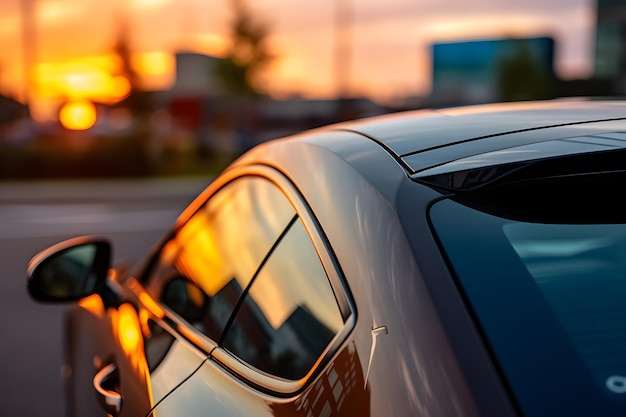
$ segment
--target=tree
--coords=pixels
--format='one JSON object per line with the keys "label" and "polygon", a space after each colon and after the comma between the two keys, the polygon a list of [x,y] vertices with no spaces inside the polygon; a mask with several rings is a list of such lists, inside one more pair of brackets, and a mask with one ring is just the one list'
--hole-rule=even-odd
{"label": "tree", "polygon": [[243,0],[230,0],[234,11],[234,17],[230,29],[231,45],[225,57],[216,65],[216,75],[222,83],[226,91],[236,96],[252,96],[257,95],[261,92],[257,86],[259,72],[275,57],[268,50],[267,40],[269,33],[268,24],[256,20]]}
{"label": "tree", "polygon": [[117,75],[120,75],[126,78],[130,86],[130,93],[134,92],[137,87],[139,80],[138,74],[134,69],[132,65],[132,52],[130,48],[130,44],[129,27],[126,21],[122,19],[119,24],[115,42],[113,49],[114,54],[119,58],[119,65]]}
{"label": "tree", "polygon": [[529,43],[525,40],[516,40],[513,44],[512,54],[506,58],[498,62],[498,84],[500,92],[500,101],[536,100],[552,98],[552,94],[553,78],[551,72],[539,61],[533,55]]}
{"label": "tree", "polygon": [[141,83],[140,75],[133,66],[130,33],[130,27],[127,21],[123,17],[119,21],[115,42],[113,46],[113,52],[118,60],[118,68],[112,75],[124,77],[128,82],[128,92],[126,96],[118,105],[124,107],[130,111],[135,118],[141,118],[143,124],[146,124],[152,110],[152,93],[144,91],[140,91]]}

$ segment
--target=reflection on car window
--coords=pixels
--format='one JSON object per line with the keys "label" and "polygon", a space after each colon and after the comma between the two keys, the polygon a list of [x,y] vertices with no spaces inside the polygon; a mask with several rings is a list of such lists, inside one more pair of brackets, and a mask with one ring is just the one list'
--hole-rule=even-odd
{"label": "reflection on car window", "polygon": [[446,199],[434,205],[430,214],[437,235],[465,294],[526,416],[551,415],[557,409],[559,415],[616,415],[622,413],[626,401],[626,223],[602,224],[602,215],[586,223],[540,223],[520,218],[512,219],[480,211]]}
{"label": "reflection on car window", "polygon": [[626,253],[626,226],[617,224],[605,225],[559,225],[514,223],[503,226],[504,233],[553,310],[556,316],[595,378],[599,388],[622,394],[624,390],[623,384],[619,383],[617,388],[610,382],[612,377],[618,376],[623,379],[626,375],[626,310],[624,306],[626,298],[626,265],[624,261]]}
{"label": "reflection on car window", "polygon": [[296,220],[274,251],[253,282],[245,299],[224,339],[223,346],[232,353],[260,370],[276,376],[294,380],[304,377],[343,325],[343,320],[333,292],[324,269],[300,219]]}
{"label": "reflection on car window", "polygon": [[[165,244],[160,254],[155,270],[150,278],[149,289],[166,304],[170,301],[173,310],[179,314],[183,311],[192,311],[194,319],[182,316],[214,340],[218,340],[225,324],[240,296],[274,243],[287,226],[295,211],[281,191],[269,181],[256,177],[244,177],[228,184],[214,195],[179,231],[176,236]],[[191,281],[194,285],[169,284],[183,280]],[[194,288],[199,288],[204,294],[200,297]],[[186,300],[193,304],[189,306],[181,305]]]}

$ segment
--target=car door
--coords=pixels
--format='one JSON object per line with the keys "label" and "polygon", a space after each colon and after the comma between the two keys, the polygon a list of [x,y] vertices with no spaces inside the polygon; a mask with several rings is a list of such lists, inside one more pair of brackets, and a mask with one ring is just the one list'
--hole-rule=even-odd
{"label": "car door", "polygon": [[214,192],[163,247],[141,281],[147,292],[164,309],[166,319],[174,324],[180,341],[179,350],[168,353],[158,371],[151,374],[153,392],[163,378],[159,375],[182,358],[194,358],[202,363],[172,392],[159,394],[154,401],[156,416],[194,415],[301,415],[354,412],[360,414],[369,407],[368,393],[354,345],[345,341],[354,324],[355,316],[336,264],[306,206],[292,185],[278,173],[267,167],[232,174],[214,186]]}

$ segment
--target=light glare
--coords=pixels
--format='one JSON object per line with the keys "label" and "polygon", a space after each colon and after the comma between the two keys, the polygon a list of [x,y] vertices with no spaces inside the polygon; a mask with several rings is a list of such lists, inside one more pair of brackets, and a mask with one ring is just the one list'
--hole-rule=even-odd
{"label": "light glare", "polygon": [[96,121],[96,111],[95,107],[91,102],[84,100],[79,100],[75,101],[71,101],[65,104],[60,110],[59,117],[61,123],[67,130],[86,130],[92,127]]}

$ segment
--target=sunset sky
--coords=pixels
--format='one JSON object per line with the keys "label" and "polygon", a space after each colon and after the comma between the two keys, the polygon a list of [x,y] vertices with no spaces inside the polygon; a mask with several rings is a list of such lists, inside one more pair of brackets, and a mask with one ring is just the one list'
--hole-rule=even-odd
{"label": "sunset sky", "polygon": [[[383,1],[363,0],[314,1],[306,0],[248,0],[248,7],[271,29],[270,46],[276,58],[263,76],[263,90],[277,97],[299,94],[308,97],[332,97],[336,91],[335,50],[335,10],[337,3],[350,12],[349,26],[344,27],[350,39],[345,71],[350,80],[348,88],[352,95],[368,96],[381,102],[404,96],[426,94],[430,88],[429,45],[434,42],[514,36],[553,36],[557,42],[556,71],[563,78],[585,77],[591,75],[595,21],[595,0],[387,0]],[[32,1],[36,25],[33,73],[38,85],[37,93],[43,99],[58,95],[70,84],[75,94],[92,97],[124,95],[124,81],[108,75],[116,65],[110,56],[121,19],[125,19],[130,27],[130,45],[145,88],[164,89],[173,83],[173,52],[184,50],[220,55],[228,43],[227,34],[231,13],[228,0],[0,0],[0,93],[21,97],[23,80],[20,6],[23,1]],[[92,85],[100,85],[102,91],[93,91]]]}

